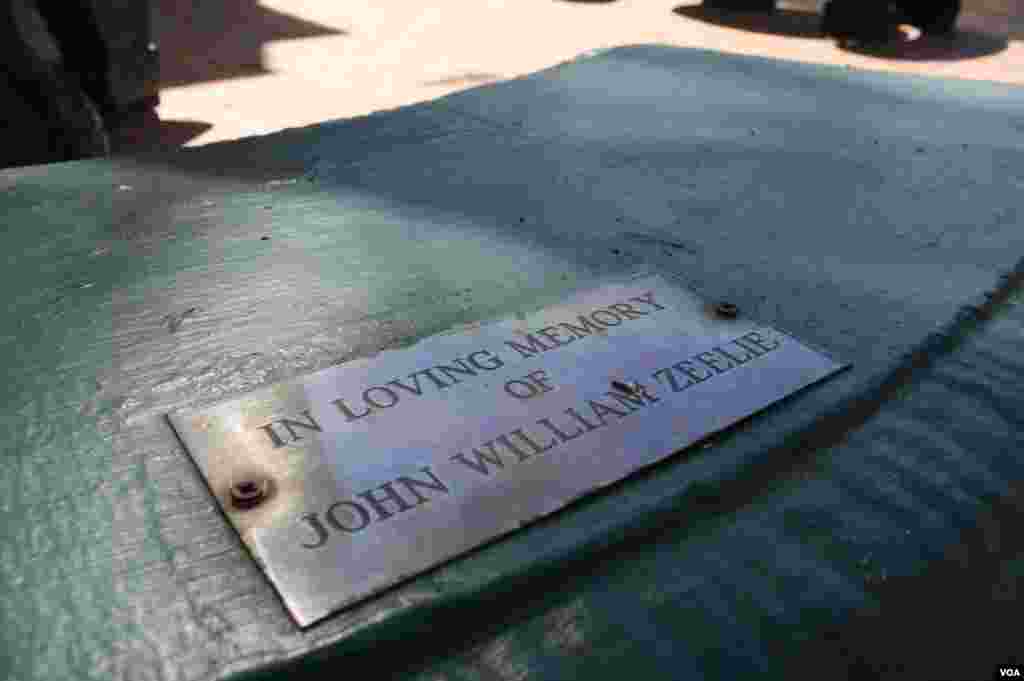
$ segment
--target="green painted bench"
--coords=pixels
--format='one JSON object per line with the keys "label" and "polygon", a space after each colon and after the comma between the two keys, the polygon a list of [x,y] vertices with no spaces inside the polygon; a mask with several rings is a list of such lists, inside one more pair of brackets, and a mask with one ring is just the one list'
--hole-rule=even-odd
{"label": "green painted bench", "polygon": [[[542,72],[395,111],[171,154],[32,167],[2,172],[3,286],[0,494],[0,679],[188,681],[221,678],[397,678],[435,681],[515,679],[989,678],[999,665],[1022,662],[1020,592],[1024,568],[1024,309],[1023,305],[1024,90],[1004,85],[889,75],[656,46],[634,46],[596,53]],[[599,279],[640,267],[672,274],[704,297],[734,301],[744,315],[781,328],[852,363],[852,369],[570,508],[304,630],[298,629],[228,523],[163,415],[176,408],[208,404],[473,321],[513,315]]]}

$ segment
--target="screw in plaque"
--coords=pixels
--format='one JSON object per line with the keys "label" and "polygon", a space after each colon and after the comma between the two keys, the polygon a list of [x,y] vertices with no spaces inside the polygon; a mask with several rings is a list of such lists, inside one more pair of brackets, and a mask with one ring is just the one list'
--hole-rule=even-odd
{"label": "screw in plaque", "polygon": [[623,381],[613,380],[611,382],[612,387],[619,391],[631,394],[638,392],[639,384],[632,385]]}
{"label": "screw in plaque", "polygon": [[253,475],[235,482],[229,489],[232,504],[236,509],[243,510],[251,509],[264,502],[270,492],[270,480],[265,477]]}
{"label": "screw in plaque", "polygon": [[737,317],[739,311],[737,306],[733,303],[726,301],[721,301],[715,307],[715,312],[718,316],[731,319]]}
{"label": "screw in plaque", "polygon": [[612,387],[621,392],[631,395],[639,395],[645,398],[651,399],[650,398],[646,391],[646,387],[639,382],[628,383],[628,382],[617,380],[612,380],[611,383]]}

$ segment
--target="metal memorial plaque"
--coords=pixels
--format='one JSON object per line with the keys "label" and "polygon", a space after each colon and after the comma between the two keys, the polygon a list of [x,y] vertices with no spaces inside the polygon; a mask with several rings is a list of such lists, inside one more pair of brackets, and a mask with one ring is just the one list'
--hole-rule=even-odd
{"label": "metal memorial plaque", "polygon": [[659,275],[644,275],[577,292],[561,303],[526,316],[441,334],[405,348],[350,362],[207,408],[175,412],[169,418],[238,532],[270,578],[299,626],[304,626],[560,508],[704,438],[845,367],[771,327],[715,313],[701,299]]}

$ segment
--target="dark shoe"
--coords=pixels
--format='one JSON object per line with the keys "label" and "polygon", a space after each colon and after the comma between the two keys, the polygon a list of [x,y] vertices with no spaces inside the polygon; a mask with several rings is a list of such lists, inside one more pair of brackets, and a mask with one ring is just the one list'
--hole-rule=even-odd
{"label": "dark shoe", "polygon": [[705,8],[716,10],[743,12],[772,12],[775,8],[775,0],[704,0],[702,4]]}
{"label": "dark shoe", "polygon": [[961,0],[905,0],[900,4],[905,13],[907,22],[921,30],[924,35],[949,37],[954,34],[956,21],[961,9]]}
{"label": "dark shoe", "polygon": [[874,1],[866,2],[856,2],[849,0],[831,0],[825,4],[822,19],[822,32],[842,42],[850,41],[865,44],[875,44],[887,42],[892,34],[895,23],[886,3]]}

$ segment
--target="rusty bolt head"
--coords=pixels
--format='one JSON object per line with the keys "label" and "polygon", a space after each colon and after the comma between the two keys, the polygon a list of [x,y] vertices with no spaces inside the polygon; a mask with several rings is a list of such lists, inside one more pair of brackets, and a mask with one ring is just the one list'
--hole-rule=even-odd
{"label": "rusty bolt head", "polygon": [[235,508],[243,510],[252,508],[263,502],[269,494],[270,484],[268,479],[264,477],[251,476],[238,481],[231,486],[229,491],[232,503]]}
{"label": "rusty bolt head", "polygon": [[738,314],[738,308],[734,303],[724,301],[717,304],[714,311],[720,316],[726,318],[735,318]]}

